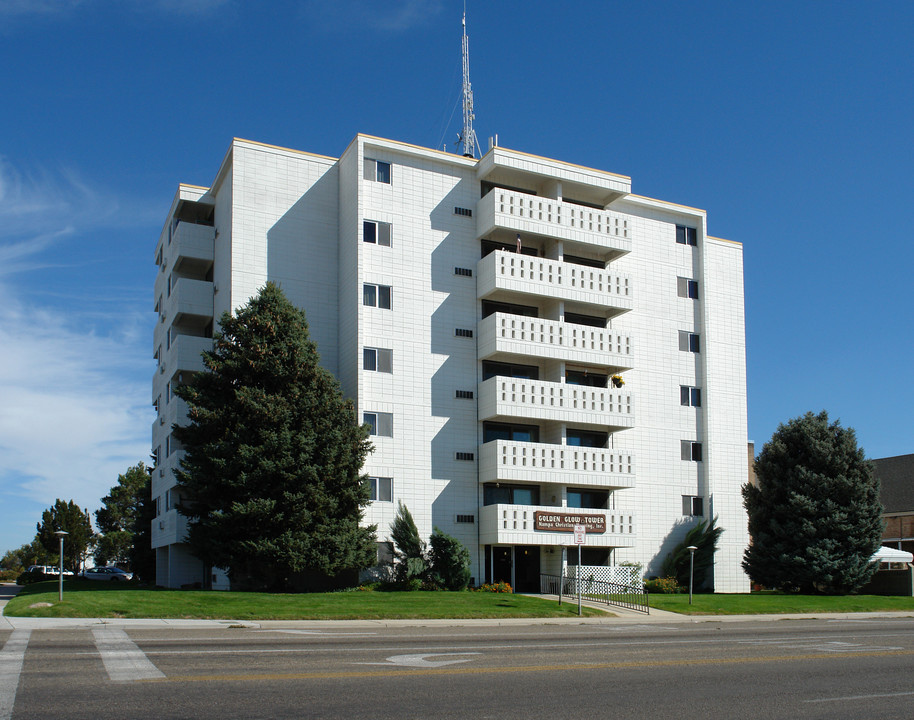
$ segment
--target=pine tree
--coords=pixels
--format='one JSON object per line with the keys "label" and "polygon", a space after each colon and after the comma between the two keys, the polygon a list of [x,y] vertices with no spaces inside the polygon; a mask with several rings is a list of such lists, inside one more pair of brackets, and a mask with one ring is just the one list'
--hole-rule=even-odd
{"label": "pine tree", "polygon": [[430,577],[435,584],[453,591],[465,590],[470,580],[470,555],[465,546],[457,539],[444,533],[436,527],[430,537],[428,556],[430,567]]}
{"label": "pine tree", "polygon": [[146,466],[141,462],[118,476],[118,484],[111,488],[108,496],[102,498],[103,507],[95,512],[96,524],[101,534],[95,552],[96,564],[123,563],[129,559],[137,532],[140,510],[144,500],[149,494],[149,476]]}
{"label": "pine tree", "polygon": [[49,554],[59,557],[59,536],[55,535],[56,531],[61,530],[68,533],[64,540],[64,555],[63,562],[64,568],[75,572],[79,570],[82,562],[86,555],[88,546],[94,541],[95,537],[87,510],[80,509],[74,501],[67,502],[57,499],[54,506],[42,512],[42,521],[37,524],[37,539]]}
{"label": "pine tree", "polygon": [[755,462],[758,486],[746,485],[743,490],[752,541],[745,553],[742,565],[752,580],[767,587],[790,591],[836,593],[851,592],[863,585],[877,568],[869,559],[880,545],[884,525],[878,483],[862,449],[858,448],[854,430],[829,421],[825,411],[817,415],[810,413],[780,425]]}
{"label": "pine tree", "polygon": [[390,536],[395,546],[395,574],[397,582],[406,584],[413,583],[418,590],[418,585],[426,577],[429,565],[426,556],[426,547],[420,536],[414,520],[409,510],[402,502],[398,502],[398,507],[396,515],[390,527]]}
{"label": "pine tree", "polygon": [[375,562],[374,527],[360,527],[364,508],[369,503],[369,488],[359,471],[370,448],[366,428],[356,424],[352,403],[343,399],[337,380],[320,365],[316,345],[310,340],[304,312],[294,307],[275,284],[269,283],[233,316],[225,313],[212,351],[203,354],[208,372],[198,373],[189,384],[175,390],[189,405],[189,424],[173,431],[185,451],[178,474],[179,511],[189,518],[188,541],[194,553],[207,565],[227,568],[233,587],[281,590],[314,588],[336,576],[348,575]]}

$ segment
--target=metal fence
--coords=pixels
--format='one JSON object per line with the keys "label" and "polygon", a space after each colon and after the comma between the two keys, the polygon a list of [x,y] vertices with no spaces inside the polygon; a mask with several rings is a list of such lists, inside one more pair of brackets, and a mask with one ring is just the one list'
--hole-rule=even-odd
{"label": "metal fence", "polygon": [[[610,606],[616,606],[649,614],[649,599],[647,590],[642,587],[632,586],[597,580],[581,578],[580,587],[582,598],[592,602],[604,603]],[[578,593],[578,580],[573,577],[540,574],[541,594],[559,595],[560,601],[563,597],[576,598]]]}

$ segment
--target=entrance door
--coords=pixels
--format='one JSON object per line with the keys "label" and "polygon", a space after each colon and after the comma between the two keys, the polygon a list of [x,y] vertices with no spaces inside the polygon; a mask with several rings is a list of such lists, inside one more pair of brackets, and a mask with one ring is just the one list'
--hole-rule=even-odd
{"label": "entrance door", "polygon": [[540,546],[516,546],[514,550],[515,566],[515,591],[525,593],[540,593]]}
{"label": "entrance door", "polygon": [[492,582],[501,582],[512,583],[512,548],[495,546],[492,550],[492,558],[493,562],[492,573]]}

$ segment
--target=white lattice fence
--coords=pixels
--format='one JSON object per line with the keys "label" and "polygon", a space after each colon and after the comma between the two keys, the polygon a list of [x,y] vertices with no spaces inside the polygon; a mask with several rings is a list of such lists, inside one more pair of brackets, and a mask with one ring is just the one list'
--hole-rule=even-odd
{"label": "white lattice fence", "polygon": [[[600,581],[632,586],[639,588],[643,586],[643,581],[640,568],[629,566],[590,566],[582,565],[580,576],[582,581]],[[577,568],[569,564],[566,568],[566,577],[575,578],[577,574]]]}

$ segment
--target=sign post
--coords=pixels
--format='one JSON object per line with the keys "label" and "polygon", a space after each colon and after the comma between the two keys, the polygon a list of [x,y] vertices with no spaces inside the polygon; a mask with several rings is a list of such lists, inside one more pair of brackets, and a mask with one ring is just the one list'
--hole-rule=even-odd
{"label": "sign post", "polygon": [[577,578],[578,604],[578,615],[581,616],[582,612],[581,582],[580,576],[581,570],[581,547],[586,541],[586,526],[582,524],[575,524],[573,528],[575,543],[578,548]]}

